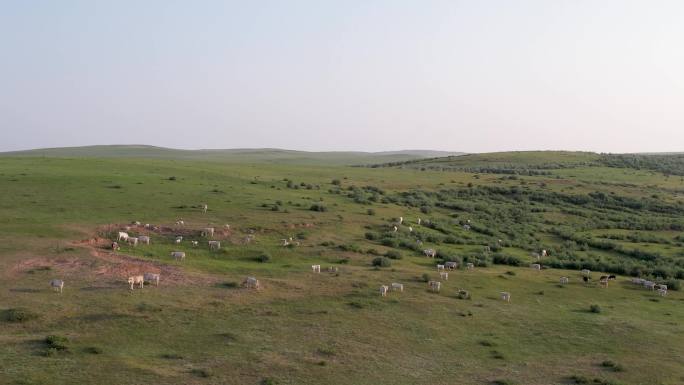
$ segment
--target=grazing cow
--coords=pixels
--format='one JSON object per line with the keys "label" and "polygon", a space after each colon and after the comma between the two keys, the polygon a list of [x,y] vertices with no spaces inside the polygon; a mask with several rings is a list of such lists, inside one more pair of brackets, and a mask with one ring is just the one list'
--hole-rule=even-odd
{"label": "grazing cow", "polygon": [[546,251],[545,249],[541,251],[541,257],[546,257],[547,255],[547,249]]}
{"label": "grazing cow", "polygon": [[139,238],[135,237],[128,237],[126,241],[127,243],[132,245],[133,246],[137,246],[139,241]]}
{"label": "grazing cow", "polygon": [[467,225],[463,225],[463,229],[467,231],[469,231],[471,228],[471,226],[466,224]]}
{"label": "grazing cow", "polygon": [[399,283],[391,283],[391,287],[392,291],[398,291],[403,292],[404,288],[403,284]]}
{"label": "grazing cow", "polygon": [[144,273],[144,280],[148,282],[154,282],[156,287],[157,286],[159,285],[160,278],[160,274],[156,273]]}
{"label": "grazing cow", "polygon": [[120,232],[119,231],[117,240],[120,241],[126,241],[129,237],[129,235],[125,232]]}
{"label": "grazing cow", "polygon": [[440,279],[447,280],[448,280],[448,272],[444,271],[441,271],[440,274]]}
{"label": "grazing cow", "polygon": [[422,251],[426,256],[431,258],[435,258],[436,254],[436,251],[433,249],[426,249]]}
{"label": "grazing cow", "polygon": [[186,255],[185,252],[177,251],[172,251],[170,256],[176,260],[184,260]]}
{"label": "grazing cow", "polygon": [[413,229],[410,225],[408,228],[409,232],[413,232]]}
{"label": "grazing cow", "polygon": [[130,223],[136,226],[141,226],[141,222],[137,221],[132,221],[134,222]]}
{"label": "grazing cow", "polygon": [[466,263],[466,269],[470,270],[473,269],[474,269],[474,264],[472,263]]}
{"label": "grazing cow", "polygon": [[208,241],[208,245],[210,250],[219,250],[221,247],[220,241]]}
{"label": "grazing cow", "polygon": [[205,237],[213,237],[214,235],[215,230],[213,227],[203,228],[201,235]]}
{"label": "grazing cow", "polygon": [[560,283],[561,285],[566,284],[569,282],[569,278],[564,276],[560,278]]}
{"label": "grazing cow", "polygon": [[655,290],[655,282],[649,281],[644,281],[643,286],[648,289],[653,290]]}
{"label": "grazing cow", "polygon": [[319,265],[312,265],[311,267],[313,272],[316,273],[320,273],[321,266]]}
{"label": "grazing cow", "polygon": [[609,275],[608,278],[608,280],[616,280],[616,275]]}
{"label": "grazing cow", "polygon": [[288,239],[281,239],[281,245],[284,247],[289,246],[290,243],[289,243]]}
{"label": "grazing cow", "polygon": [[247,244],[251,243],[252,240],[254,240],[254,236],[252,235],[248,235],[243,239],[245,240],[243,240],[245,244]]}
{"label": "grazing cow", "polygon": [[398,231],[398,227],[397,226],[393,226],[393,232],[397,232]]}
{"label": "grazing cow", "polygon": [[139,236],[138,238],[139,242],[145,244],[149,245],[150,243],[150,237],[148,236]]}
{"label": "grazing cow", "polygon": [[179,226],[184,226],[185,223],[184,222],[182,219],[180,219],[174,223]]}
{"label": "grazing cow", "polygon": [[134,285],[139,285],[139,288],[143,289],[144,285],[144,276],[142,275],[135,275],[137,276],[132,276],[128,278],[128,283],[130,286],[130,290],[134,290]]}
{"label": "grazing cow", "polygon": [[191,241],[191,243],[193,247],[197,247],[199,243],[198,241]]}
{"label": "grazing cow", "polygon": [[454,269],[458,268],[458,263],[454,261],[449,261],[445,263],[445,268],[450,270],[454,270]]}
{"label": "grazing cow", "polygon": [[386,296],[389,289],[389,287],[385,285],[382,285],[380,288],[380,294],[383,298],[384,297]]}
{"label": "grazing cow", "polygon": [[490,246],[486,246],[483,248],[484,252],[491,252],[491,250]]}
{"label": "grazing cow", "polygon": [[339,271],[338,267],[334,266],[329,266],[331,267],[328,267],[327,271],[331,273],[337,273]]}
{"label": "grazing cow", "polygon": [[420,217],[419,219],[418,217],[417,221],[418,225],[421,225],[421,221],[422,222]]}
{"label": "grazing cow", "polygon": [[148,223],[143,226],[147,229],[148,229],[152,227],[152,225]]}
{"label": "grazing cow", "polygon": [[500,292],[500,296],[503,301],[510,302],[511,296],[512,295],[508,292]]}
{"label": "grazing cow", "polygon": [[657,290],[658,294],[661,296],[666,296],[667,294],[667,289],[663,289],[661,288]]}
{"label": "grazing cow", "polygon": [[445,270],[445,265],[439,264],[437,264],[437,269],[438,271],[442,271]]}
{"label": "grazing cow", "polygon": [[606,276],[602,276],[599,281],[600,285],[605,288],[608,287],[608,277]]}
{"label": "grazing cow", "polygon": [[64,280],[54,279],[50,281],[50,285],[53,290],[56,289],[58,289],[61,295],[64,285]]}
{"label": "grazing cow", "polygon": [[207,204],[203,204],[202,209],[204,214],[205,213],[206,213],[208,209],[208,205]]}
{"label": "grazing cow", "polygon": [[644,281],[644,279],[640,278],[632,278],[631,282],[634,284],[638,285],[642,285]]}
{"label": "grazing cow", "polygon": [[260,282],[254,277],[248,277],[244,280],[242,285],[247,288],[255,289],[259,289],[260,287]]}
{"label": "grazing cow", "polygon": [[402,224],[403,222],[403,217],[399,217],[399,224]]}
{"label": "grazing cow", "polygon": [[439,292],[441,288],[441,282],[437,281],[429,281],[428,283],[428,287],[430,291],[435,292]]}
{"label": "grazing cow", "polygon": [[587,269],[583,269],[582,268],[581,273],[583,276],[587,276],[588,277],[590,275],[591,271]]}
{"label": "grazing cow", "polygon": [[541,270],[541,265],[539,264],[531,264],[530,267],[535,270]]}
{"label": "grazing cow", "polygon": [[120,250],[120,248],[118,242],[112,242],[111,247],[112,250],[117,251],[115,250]]}
{"label": "grazing cow", "polygon": [[180,244],[182,242],[183,238],[182,236],[177,236],[175,240],[176,245],[177,244]]}

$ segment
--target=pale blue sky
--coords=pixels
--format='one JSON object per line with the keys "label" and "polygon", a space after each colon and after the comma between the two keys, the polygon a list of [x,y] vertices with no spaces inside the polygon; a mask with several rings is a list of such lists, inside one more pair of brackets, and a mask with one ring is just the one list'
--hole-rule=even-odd
{"label": "pale blue sky", "polygon": [[67,1],[0,0],[0,150],[96,144],[147,144],[184,148],[274,147],[307,150],[357,150],[436,149],[474,152],[503,150],[560,149],[617,152],[656,151],[684,151],[684,1],[510,1],[352,1]]}

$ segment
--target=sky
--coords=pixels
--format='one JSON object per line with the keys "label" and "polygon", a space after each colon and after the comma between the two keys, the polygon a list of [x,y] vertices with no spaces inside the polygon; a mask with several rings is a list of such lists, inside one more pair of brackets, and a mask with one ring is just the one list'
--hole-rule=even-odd
{"label": "sky", "polygon": [[602,152],[684,151],[684,1],[577,0],[567,1],[421,0],[199,1],[149,0],[74,1],[0,0],[0,151],[99,144],[145,144],[179,148],[281,148],[316,151],[343,150],[373,151],[420,149],[477,152],[516,150],[584,150]]}

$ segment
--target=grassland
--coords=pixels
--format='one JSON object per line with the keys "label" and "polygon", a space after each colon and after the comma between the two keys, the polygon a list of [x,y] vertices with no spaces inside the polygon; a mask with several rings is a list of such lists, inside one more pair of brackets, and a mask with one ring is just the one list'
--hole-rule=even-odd
{"label": "grassland", "polygon": [[[0,359],[0,384],[137,384],[163,381],[168,384],[668,384],[684,384],[684,294],[672,289],[666,298],[628,283],[632,273],[677,283],[684,268],[681,232],[683,180],[652,171],[586,164],[587,154],[534,153],[525,155],[526,161],[499,154],[489,156],[501,165],[544,164],[544,174],[527,175],[396,166],[375,168],[317,165],[310,160],[288,164],[181,159],[22,157],[0,157]],[[152,246],[126,247],[112,255],[104,240],[117,228],[134,221],[172,228],[179,217],[186,221],[186,227],[152,233]],[[422,276],[438,279],[434,261],[421,255],[421,248],[438,249],[439,259],[477,263],[476,269],[452,271],[439,294],[427,292]],[[129,291],[125,278],[143,270],[162,271],[161,286]],[[618,279],[604,289],[580,282],[579,267],[591,265],[596,279],[602,272],[618,271]],[[204,240],[195,231],[209,225],[221,230],[222,250],[211,253],[204,242],[194,249],[188,240]],[[373,268],[371,260],[392,250],[401,254],[388,268]],[[392,282],[404,282],[405,291],[380,298],[377,287]],[[551,253],[541,263],[550,267],[536,272],[527,266],[542,247]],[[247,274],[260,278],[264,289],[255,292],[238,287]],[[52,293],[46,283],[54,277],[66,280],[64,294]],[[338,267],[339,273],[310,273],[311,264]],[[171,260],[169,251],[181,249],[189,255],[183,263]],[[63,345],[44,342],[49,334],[68,338]],[[297,238],[299,247],[281,247],[281,238]],[[395,234],[390,227],[400,215],[407,223]],[[512,292],[511,304],[498,300],[499,291]],[[178,232],[186,235],[180,247],[172,242]],[[470,291],[471,299],[458,299],[460,288]],[[557,285],[561,275],[571,277],[568,286]],[[648,253],[646,259],[629,254],[633,249]],[[492,167],[473,160],[467,167]],[[206,215],[197,207],[203,202],[210,206]],[[598,240],[620,246],[605,249]],[[247,245],[243,239],[251,233],[256,238]],[[257,261],[264,254],[271,256],[267,263]],[[545,167],[570,162],[572,167]],[[311,211],[313,205],[324,206],[324,211]],[[148,232],[134,227],[132,234]]]}

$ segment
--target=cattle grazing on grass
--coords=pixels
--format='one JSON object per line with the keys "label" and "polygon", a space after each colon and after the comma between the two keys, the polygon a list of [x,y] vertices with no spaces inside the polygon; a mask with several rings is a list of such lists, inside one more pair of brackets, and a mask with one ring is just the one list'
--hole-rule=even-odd
{"label": "cattle grazing on grass", "polygon": [[601,276],[599,280],[599,283],[601,287],[607,288],[608,286],[608,276]]}
{"label": "cattle grazing on grass", "polygon": [[139,238],[135,237],[128,237],[126,241],[129,244],[133,246],[137,246],[139,242]]}
{"label": "cattle grazing on grass", "polygon": [[429,281],[428,284],[428,289],[433,292],[439,292],[441,288],[441,282],[437,281]]}
{"label": "cattle grazing on grass", "polygon": [[467,263],[466,264],[466,269],[469,270],[474,269],[474,264],[469,262]]}
{"label": "cattle grazing on grass", "polygon": [[440,279],[447,280],[448,280],[449,273],[445,271],[441,271],[440,274]]}
{"label": "cattle grazing on grass", "polygon": [[436,251],[433,249],[426,249],[422,251],[426,256],[431,258],[435,258],[436,254]]}
{"label": "cattle grazing on grass", "polygon": [[418,218],[417,220],[417,224],[420,225],[421,225],[422,220],[420,219],[422,218]]}
{"label": "cattle grazing on grass", "polygon": [[391,283],[391,287],[392,291],[398,291],[403,292],[404,288],[403,284],[399,283]]}
{"label": "cattle grazing on grass", "polygon": [[144,280],[147,282],[155,283],[155,287],[159,285],[160,278],[160,274],[156,273],[144,273]]}
{"label": "cattle grazing on grass", "polygon": [[581,273],[583,276],[587,276],[588,277],[591,273],[591,271],[587,269],[583,269],[582,268]]}
{"label": "cattle grazing on grass", "polygon": [[539,264],[531,264],[530,267],[535,270],[541,270],[541,265]]}
{"label": "cattle grazing on grass", "polygon": [[139,285],[139,288],[143,289],[144,285],[144,276],[142,275],[135,275],[137,276],[132,276],[128,278],[128,281],[127,281],[130,286],[130,290],[134,290],[134,285]]}
{"label": "cattle grazing on grass", "polygon": [[311,267],[313,272],[316,273],[320,273],[321,266],[319,265],[312,265]]}
{"label": "cattle grazing on grass", "polygon": [[199,243],[198,241],[191,241],[191,243],[193,247],[197,247]]}
{"label": "cattle grazing on grass", "polygon": [[410,225],[408,228],[409,232],[413,232],[413,229]]}
{"label": "cattle grazing on grass", "polygon": [[254,277],[248,277],[242,282],[243,287],[254,289],[260,289],[260,282]]}
{"label": "cattle grazing on grass", "polygon": [[586,284],[587,283],[591,280],[590,279],[588,276],[583,276],[582,278],[584,283]]}
{"label": "cattle grazing on grass", "polygon": [[446,261],[444,265],[446,269],[453,270],[458,268],[458,262],[452,261]]}
{"label": "cattle grazing on grass", "polygon": [[63,292],[64,282],[63,280],[55,279],[54,279],[50,281],[50,285],[53,290],[58,289],[60,294]]}
{"label": "cattle grazing on grass", "polygon": [[441,264],[437,264],[436,267],[437,265],[437,270],[440,271],[446,270],[445,269],[445,265]]}
{"label": "cattle grazing on grass", "polygon": [[393,226],[393,232],[397,232],[398,231],[398,227],[397,226]]}
{"label": "cattle grazing on grass", "polygon": [[564,276],[562,277],[560,277],[560,284],[563,285],[568,283],[569,282],[569,278]]}
{"label": "cattle grazing on grass", "polygon": [[209,228],[204,228],[201,233],[202,236],[205,237],[213,237],[215,232],[215,229],[212,227],[207,227]]}
{"label": "cattle grazing on grass", "polygon": [[177,236],[175,240],[176,245],[177,244],[180,244],[182,242],[183,238],[182,236]]}
{"label": "cattle grazing on grass", "polygon": [[203,213],[206,213],[208,209],[208,205],[207,204],[203,204],[202,207]]}
{"label": "cattle grazing on grass", "polygon": [[546,257],[547,255],[547,249],[546,251],[545,249],[541,251],[541,257]]}
{"label": "cattle grazing on grass", "polygon": [[399,224],[402,224],[403,222],[403,217],[399,217]]}
{"label": "cattle grazing on grass", "polygon": [[616,280],[616,275],[609,275],[608,278],[608,280]]}
{"label": "cattle grazing on grass", "polygon": [[503,301],[510,302],[511,296],[512,295],[508,292],[500,292],[500,297]]}
{"label": "cattle grazing on grass", "polygon": [[138,237],[138,239],[141,244],[145,244],[149,245],[150,243],[150,237],[148,236],[142,236],[142,235]]}
{"label": "cattle grazing on grass", "polygon": [[643,284],[644,287],[651,290],[655,290],[655,286],[656,286],[655,282],[649,281],[644,281]]}
{"label": "cattle grazing on grass", "polygon": [[128,233],[124,232],[118,232],[118,235],[117,240],[120,241],[126,241],[129,237]]}
{"label": "cattle grazing on grass", "polygon": [[386,296],[389,289],[389,287],[385,285],[382,285],[379,290],[381,296],[384,297]]}
{"label": "cattle grazing on grass", "polygon": [[170,256],[176,260],[184,260],[186,256],[185,252],[177,251],[172,251]]}
{"label": "cattle grazing on grass", "polygon": [[666,296],[667,294],[667,288],[662,288],[662,287],[657,290],[657,291],[660,296]]}
{"label": "cattle grazing on grass", "polygon": [[208,245],[210,250],[219,250],[221,247],[220,241],[208,241]]}
{"label": "cattle grazing on grass", "polygon": [[181,219],[178,220],[174,223],[178,226],[184,226],[185,224],[183,220]]}
{"label": "cattle grazing on grass", "polygon": [[337,273],[339,271],[338,267],[334,266],[329,266],[331,267],[328,267],[327,271],[331,273]]}

